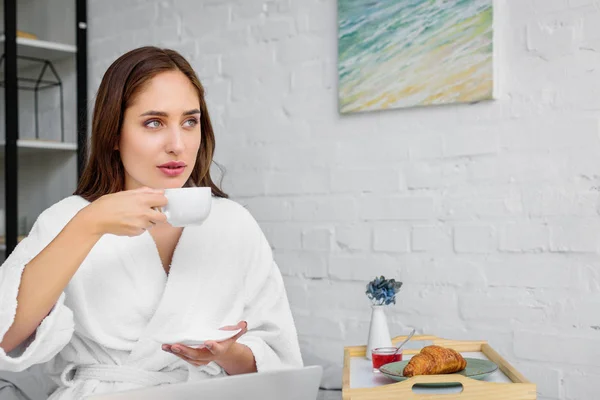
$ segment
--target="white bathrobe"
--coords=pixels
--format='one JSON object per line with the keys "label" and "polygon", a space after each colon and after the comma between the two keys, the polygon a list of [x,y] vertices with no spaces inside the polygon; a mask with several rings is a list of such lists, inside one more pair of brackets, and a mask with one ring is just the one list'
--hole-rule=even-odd
{"label": "white bathrobe", "polygon": [[[303,366],[297,336],[280,272],[273,259],[272,252],[258,224],[244,208],[231,200],[214,198],[211,213],[201,226],[185,227],[174,253],[169,276],[165,273],[154,240],[148,232],[133,238],[105,234],[87,256],[52,310],[26,344],[25,350],[6,354],[0,347],[0,370],[19,371],[43,362],[48,373],[60,386],[49,399],[79,399],[88,395],[221,376],[226,374],[215,362],[197,368],[164,351],[155,339],[185,332],[192,333],[247,321],[249,331],[237,341],[249,347],[254,355],[258,371]],[[21,242],[0,269],[0,339],[4,336],[14,320],[18,290],[23,269],[61,230],[75,214],[90,203],[80,197],[72,196],[51,207],[41,214],[27,238]],[[48,264],[47,268],[59,268]]]}

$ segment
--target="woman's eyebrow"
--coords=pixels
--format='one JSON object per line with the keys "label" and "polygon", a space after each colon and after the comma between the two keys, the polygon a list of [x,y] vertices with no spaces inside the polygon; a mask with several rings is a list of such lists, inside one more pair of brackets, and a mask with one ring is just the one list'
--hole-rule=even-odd
{"label": "woman's eyebrow", "polygon": [[[150,110],[141,114],[140,117],[147,116],[158,116],[167,117],[168,113],[162,111]],[[198,109],[194,109],[186,111],[181,115],[187,116],[190,115],[199,114],[202,112]]]}
{"label": "woman's eyebrow", "polygon": [[165,117],[169,115],[166,112],[153,110],[150,110],[140,114],[140,117],[145,116],[161,116]]}
{"label": "woman's eyebrow", "polygon": [[188,111],[187,111],[182,114],[186,116],[189,115],[199,114],[202,112],[198,109],[193,109]]}

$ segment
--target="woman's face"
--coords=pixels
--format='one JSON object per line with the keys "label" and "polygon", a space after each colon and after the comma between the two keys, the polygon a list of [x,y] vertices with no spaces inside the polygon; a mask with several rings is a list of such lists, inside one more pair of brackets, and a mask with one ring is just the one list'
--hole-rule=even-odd
{"label": "woman's face", "polygon": [[144,186],[163,189],[184,187],[194,167],[201,140],[200,115],[200,104],[197,91],[187,77],[180,71],[167,71],[153,77],[135,97],[131,106],[126,109],[118,148],[125,171],[125,190],[135,189]]}

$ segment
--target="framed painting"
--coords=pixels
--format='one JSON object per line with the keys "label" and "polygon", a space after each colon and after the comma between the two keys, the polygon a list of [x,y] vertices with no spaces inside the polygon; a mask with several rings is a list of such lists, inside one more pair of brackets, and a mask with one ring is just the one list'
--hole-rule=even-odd
{"label": "framed painting", "polygon": [[339,111],[344,113],[457,103],[471,103],[495,98],[496,89],[494,62],[494,31],[493,26],[494,0],[338,0],[338,71]]}

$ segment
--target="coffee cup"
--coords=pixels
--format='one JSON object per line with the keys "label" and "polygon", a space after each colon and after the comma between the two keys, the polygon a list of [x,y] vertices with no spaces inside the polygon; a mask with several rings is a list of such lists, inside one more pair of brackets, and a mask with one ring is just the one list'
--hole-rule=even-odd
{"label": "coffee cup", "polygon": [[210,187],[186,187],[182,188],[165,189],[165,196],[169,202],[164,206],[159,210],[167,217],[167,222],[174,227],[182,227],[202,224],[210,213],[212,204],[212,192]]}

